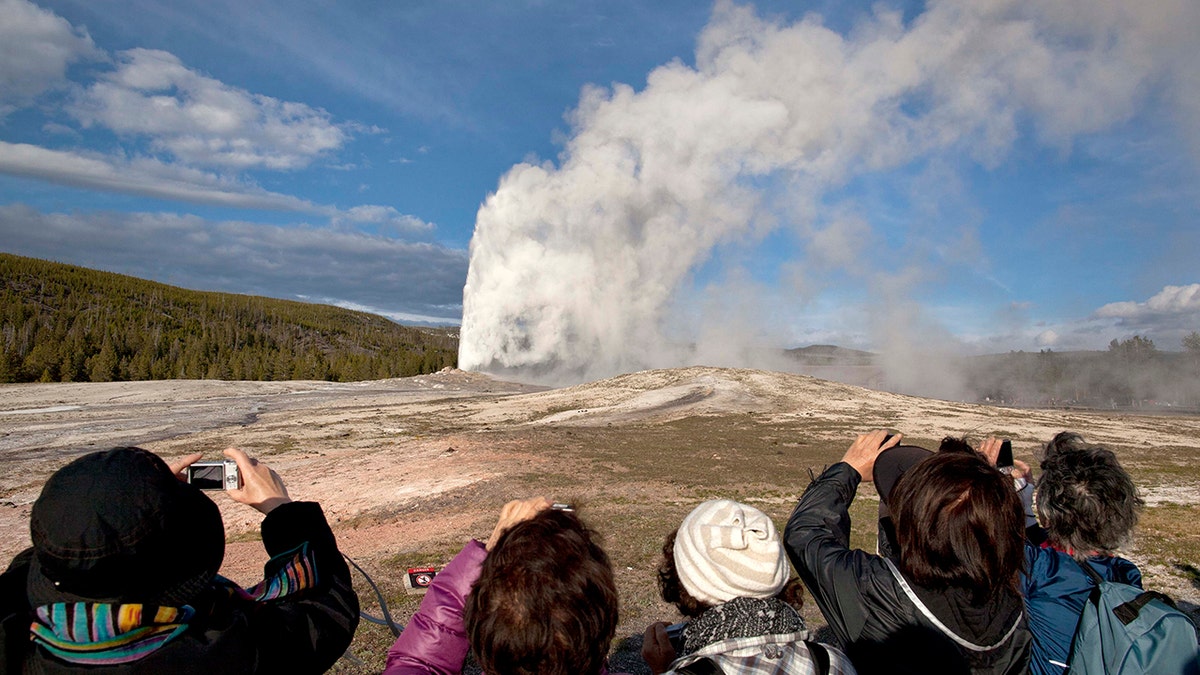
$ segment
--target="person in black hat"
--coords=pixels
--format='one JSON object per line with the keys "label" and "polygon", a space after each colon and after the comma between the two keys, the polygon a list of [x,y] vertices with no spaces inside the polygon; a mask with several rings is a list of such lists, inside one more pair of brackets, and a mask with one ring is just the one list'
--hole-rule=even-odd
{"label": "person in black hat", "polygon": [[358,622],[358,600],[352,588],[349,571],[318,503],[292,502],[278,473],[235,448],[224,453],[236,462],[243,484],[226,492],[232,499],[263,512],[262,541],[271,557],[262,583],[246,590],[217,575],[223,559],[225,538],[220,512],[209,496],[181,480],[179,473],[201,456],[192,455],[170,466],[154,454],[139,448],[122,447],[81,456],[51,476],[32,508],[30,528],[33,546],[17,555],[0,579],[0,672],[209,673],[320,673],[329,668],[348,646]]}

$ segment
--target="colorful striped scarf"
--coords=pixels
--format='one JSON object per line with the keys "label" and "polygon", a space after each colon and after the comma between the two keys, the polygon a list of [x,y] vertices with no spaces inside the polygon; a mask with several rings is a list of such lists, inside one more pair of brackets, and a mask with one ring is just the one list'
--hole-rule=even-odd
{"label": "colorful striped scarf", "polygon": [[[134,662],[155,651],[185,631],[197,612],[190,606],[174,607],[136,604],[76,602],[50,604],[37,607],[30,629],[32,640],[54,656],[67,662],[84,665],[108,665]],[[215,581],[226,588],[232,597],[257,602],[279,599],[316,586],[318,577],[315,562],[307,544],[274,557],[267,565],[267,569],[278,567],[268,578],[249,589],[243,589],[232,582],[219,577]]]}
{"label": "colorful striped scarf", "polygon": [[249,589],[243,590],[235,586],[240,596],[257,601],[274,600],[317,586],[318,578],[315,560],[309,550],[308,542],[305,542],[295,549],[275,556],[267,565],[268,569],[282,561],[287,560],[275,573]]}
{"label": "colorful striped scarf", "polygon": [[171,607],[135,604],[95,603],[77,602],[46,605],[35,608],[35,619],[30,628],[33,640],[53,655],[68,662],[89,665],[109,665],[135,661],[154,651],[187,629],[187,623],[196,613],[191,606]]}

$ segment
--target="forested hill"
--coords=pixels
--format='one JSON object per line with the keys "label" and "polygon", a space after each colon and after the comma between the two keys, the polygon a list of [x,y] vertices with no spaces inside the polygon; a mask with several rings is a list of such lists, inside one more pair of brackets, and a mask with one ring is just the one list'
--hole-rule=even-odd
{"label": "forested hill", "polygon": [[328,306],[250,296],[188,290],[122,275],[0,253],[0,382],[171,379],[234,379],[267,380],[308,379],[343,381],[408,376],[431,372],[456,364],[457,346],[456,330],[404,327],[375,315]]}

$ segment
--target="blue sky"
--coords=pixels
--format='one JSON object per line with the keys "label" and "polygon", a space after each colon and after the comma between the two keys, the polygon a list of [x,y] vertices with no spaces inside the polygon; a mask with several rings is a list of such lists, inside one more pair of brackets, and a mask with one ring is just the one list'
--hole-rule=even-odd
{"label": "blue sky", "polygon": [[[765,2],[309,2],[0,0],[0,249],[198,288],[327,302],[377,312],[401,322],[460,323],[469,265],[473,266],[464,330],[476,346],[470,363],[521,364],[495,354],[534,345],[523,364],[604,351],[613,371],[630,365],[616,344],[664,339],[701,346],[838,344],[885,351],[903,342],[973,351],[1102,348],[1112,339],[1146,334],[1167,350],[1200,325],[1200,75],[1188,71],[1200,46],[1200,11],[1188,0],[1131,3],[1073,0],[1035,11],[1016,1],[943,3]],[[481,233],[473,261],[468,248],[478,221]],[[629,175],[608,170],[633,157]]]}

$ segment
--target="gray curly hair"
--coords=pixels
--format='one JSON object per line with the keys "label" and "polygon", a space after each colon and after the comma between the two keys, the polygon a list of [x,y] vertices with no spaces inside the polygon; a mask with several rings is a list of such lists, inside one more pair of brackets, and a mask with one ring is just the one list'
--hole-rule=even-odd
{"label": "gray curly hair", "polygon": [[1046,446],[1036,493],[1038,517],[1052,544],[1071,551],[1080,561],[1094,554],[1111,555],[1130,542],[1143,502],[1129,474],[1123,469],[1112,451],[1100,446],[1086,444],[1078,434],[1064,432],[1059,434]]}

